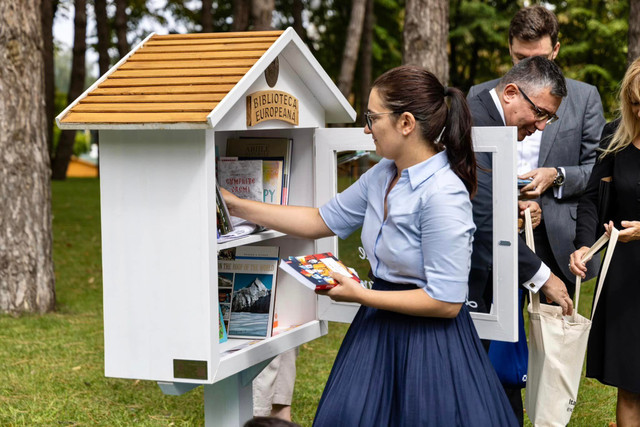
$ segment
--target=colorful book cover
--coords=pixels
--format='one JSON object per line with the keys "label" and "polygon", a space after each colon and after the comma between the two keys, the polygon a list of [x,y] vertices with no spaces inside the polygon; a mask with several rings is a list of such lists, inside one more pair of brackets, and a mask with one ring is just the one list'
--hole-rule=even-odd
{"label": "colorful book cover", "polygon": [[288,200],[292,150],[293,140],[288,138],[231,138],[227,140],[226,156],[235,156],[242,159],[283,160],[282,189],[281,205],[288,205]]}
{"label": "colorful book cover", "polygon": [[283,174],[283,160],[262,160],[263,168],[263,202],[271,204],[282,204]]}
{"label": "colorful book cover", "polygon": [[[218,286],[219,298],[223,314],[223,318],[227,323],[227,333],[230,338],[266,338],[271,336],[274,307],[279,247],[275,246],[240,246],[220,253],[218,264]],[[225,318],[225,310],[228,315]]]}
{"label": "colorful book cover", "polygon": [[218,181],[219,185],[240,198],[258,201],[263,201],[263,181],[262,160],[238,160],[236,161],[219,161],[217,165],[218,171]]}
{"label": "colorful book cover", "polygon": [[222,343],[227,341],[228,339],[225,323],[224,321],[222,309],[220,303],[219,306],[219,342]]}
{"label": "colorful book cover", "polygon": [[280,268],[294,277],[305,286],[313,290],[319,290],[330,289],[336,285],[335,280],[329,276],[331,272],[336,272],[351,277],[360,283],[360,279],[354,269],[347,267],[331,253],[325,253],[302,256],[291,256],[287,259],[282,259],[280,263]]}

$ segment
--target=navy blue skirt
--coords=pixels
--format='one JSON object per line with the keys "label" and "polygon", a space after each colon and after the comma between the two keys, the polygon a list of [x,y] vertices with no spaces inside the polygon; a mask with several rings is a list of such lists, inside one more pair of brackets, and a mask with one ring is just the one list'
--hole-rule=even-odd
{"label": "navy blue skirt", "polygon": [[[321,398],[314,422],[315,427],[365,426],[519,426],[497,376],[480,341],[465,305],[455,319],[419,317],[361,306],[344,339]],[[375,290],[402,290],[415,289],[414,285],[399,285],[376,279],[373,286]]]}

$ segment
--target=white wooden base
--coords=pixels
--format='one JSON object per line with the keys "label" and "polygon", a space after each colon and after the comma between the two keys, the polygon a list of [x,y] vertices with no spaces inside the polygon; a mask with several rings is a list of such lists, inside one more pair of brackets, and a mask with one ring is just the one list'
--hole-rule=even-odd
{"label": "white wooden base", "polygon": [[253,407],[252,384],[253,379],[261,372],[272,359],[270,359],[251,367],[211,385],[205,384],[204,391],[205,427],[231,427],[236,426],[240,427],[253,417]]}
{"label": "white wooden base", "polygon": [[236,374],[212,385],[204,385],[205,415],[205,427],[221,427],[242,426],[247,421],[252,418],[252,387],[251,383],[245,385],[241,384],[240,374]]}

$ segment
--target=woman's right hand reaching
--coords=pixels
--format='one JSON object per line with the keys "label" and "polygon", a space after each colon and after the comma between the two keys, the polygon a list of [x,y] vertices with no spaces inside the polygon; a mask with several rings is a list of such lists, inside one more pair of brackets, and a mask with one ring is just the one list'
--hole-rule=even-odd
{"label": "woman's right hand reaching", "polygon": [[235,205],[236,207],[236,202],[241,199],[222,187],[220,187],[220,192],[226,204],[230,214],[234,216],[239,216],[234,213]]}
{"label": "woman's right hand reaching", "polygon": [[240,198],[220,187],[221,194],[231,215],[244,219],[267,228],[303,238],[315,239],[334,235],[320,215],[318,208],[300,206],[271,204]]}
{"label": "woman's right hand reaching", "polygon": [[570,255],[570,260],[569,267],[571,271],[574,275],[579,276],[583,279],[586,278],[586,274],[587,270],[586,262],[592,258],[590,257],[587,259],[583,260],[584,255],[589,251],[590,247],[583,246]]}

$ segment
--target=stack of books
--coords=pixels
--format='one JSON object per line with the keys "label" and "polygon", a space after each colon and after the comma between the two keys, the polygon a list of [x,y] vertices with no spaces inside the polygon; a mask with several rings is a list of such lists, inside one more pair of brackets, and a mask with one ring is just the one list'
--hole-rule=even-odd
{"label": "stack of books", "polygon": [[218,161],[218,181],[222,187],[239,197],[274,204],[287,205],[290,174],[292,140],[287,138],[239,138],[227,140],[226,157],[220,157]]}
{"label": "stack of books", "polygon": [[241,198],[273,204],[288,205],[290,175],[292,140],[287,138],[234,138],[227,141],[226,156],[217,158],[217,183],[216,188],[218,243],[222,243],[239,238],[263,229],[259,226],[230,216],[224,200],[221,196],[218,185]]}

